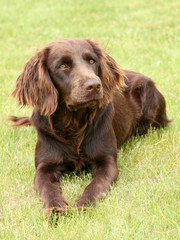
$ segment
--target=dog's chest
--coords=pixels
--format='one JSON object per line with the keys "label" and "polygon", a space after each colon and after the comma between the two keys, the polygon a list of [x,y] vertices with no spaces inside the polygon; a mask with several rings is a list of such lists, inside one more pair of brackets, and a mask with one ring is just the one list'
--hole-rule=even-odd
{"label": "dog's chest", "polygon": [[71,150],[73,151],[73,155],[72,152],[67,156],[66,154],[64,161],[69,163],[70,167],[73,171],[74,170],[80,171],[85,169],[89,167],[90,165],[90,159],[82,150],[80,146],[78,149],[78,151],[76,151],[77,149],[75,148],[74,150],[73,146],[71,146]]}

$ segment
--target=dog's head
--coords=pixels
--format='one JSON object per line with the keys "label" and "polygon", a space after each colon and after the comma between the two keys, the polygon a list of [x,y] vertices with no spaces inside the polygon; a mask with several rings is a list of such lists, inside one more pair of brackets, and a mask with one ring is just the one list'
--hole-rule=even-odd
{"label": "dog's head", "polygon": [[16,88],[12,94],[12,95],[17,97],[19,104],[29,105],[39,109],[42,115],[50,115],[54,113],[59,105],[64,101],[67,107],[67,108],[73,111],[82,108],[87,107],[92,108],[96,106],[100,103],[104,104],[111,100],[112,93],[115,89],[120,87],[123,80],[123,75],[116,62],[96,43],[88,39],[67,39],[53,42],[46,46],[27,62],[22,73],[17,79]]}

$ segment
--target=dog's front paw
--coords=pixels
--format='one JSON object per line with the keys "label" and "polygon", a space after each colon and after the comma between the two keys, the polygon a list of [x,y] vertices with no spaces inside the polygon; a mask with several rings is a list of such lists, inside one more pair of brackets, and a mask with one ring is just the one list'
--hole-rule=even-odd
{"label": "dog's front paw", "polygon": [[63,206],[65,207],[55,207],[47,208],[45,212],[45,214],[46,218],[50,218],[52,219],[57,218],[57,219],[61,216],[63,216],[67,214],[68,206]]}

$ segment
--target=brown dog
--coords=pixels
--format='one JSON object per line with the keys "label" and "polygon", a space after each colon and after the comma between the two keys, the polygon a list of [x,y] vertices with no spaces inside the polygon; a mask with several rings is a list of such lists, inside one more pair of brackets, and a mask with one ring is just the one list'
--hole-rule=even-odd
{"label": "brown dog", "polygon": [[150,126],[157,127],[165,126],[169,121],[166,114],[166,106],[164,98],[155,86],[153,81],[149,78],[139,73],[128,71],[122,71],[114,60],[96,43],[87,39],[67,39],[53,42],[46,46],[26,63],[23,73],[18,77],[16,87],[12,95],[17,98],[19,104],[33,106],[34,110],[31,118],[23,117],[21,118],[9,117],[14,122],[14,126],[27,125],[32,125],[36,128],[38,136],[38,141],[36,146],[35,157],[36,174],[35,177],[35,187],[45,204],[46,208],[59,212],[68,205],[61,193],[61,188],[59,180],[63,173],[68,170],[81,170],[90,165],[94,177],[92,181],[85,189],[82,195],[76,203],[77,208],[82,207],[88,204],[95,204],[107,191],[110,185],[114,183],[118,177],[117,156],[117,149],[133,135],[137,134],[141,135],[146,134]]}

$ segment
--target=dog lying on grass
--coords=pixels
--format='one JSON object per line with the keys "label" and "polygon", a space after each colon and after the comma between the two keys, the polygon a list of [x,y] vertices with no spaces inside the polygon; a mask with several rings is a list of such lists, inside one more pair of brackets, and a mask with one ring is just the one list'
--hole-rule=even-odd
{"label": "dog lying on grass", "polygon": [[32,106],[34,109],[31,117],[9,117],[9,120],[13,121],[15,127],[20,126],[31,125],[35,127],[38,137],[35,153],[35,165],[36,169],[35,180],[35,187],[40,196],[43,200],[47,209],[47,215],[55,212],[59,214],[68,207],[68,203],[63,196],[61,192],[61,186],[59,180],[65,171],[74,170],[81,170],[87,167],[91,168],[93,176],[93,180],[85,189],[83,193],[76,203],[77,208],[81,208],[90,204],[95,204],[116,180],[118,176],[117,157],[117,153],[122,144],[132,136],[137,134],[142,135],[146,134],[150,126],[156,128],[165,126],[170,122],[167,117],[165,100],[163,96],[157,89],[153,81],[149,78],[139,73],[125,70],[121,70],[113,58],[108,55],[97,43],[88,39],[67,39],[53,42],[47,45],[27,62],[22,73],[17,79],[16,87],[12,94],[18,101],[19,105],[25,105]]}

